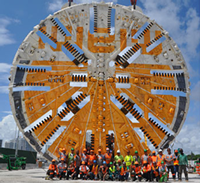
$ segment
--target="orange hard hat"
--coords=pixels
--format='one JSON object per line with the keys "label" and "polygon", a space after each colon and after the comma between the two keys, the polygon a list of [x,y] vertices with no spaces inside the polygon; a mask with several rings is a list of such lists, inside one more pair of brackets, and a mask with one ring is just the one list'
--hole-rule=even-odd
{"label": "orange hard hat", "polygon": [[175,150],[175,152],[178,152],[178,150]]}
{"label": "orange hard hat", "polygon": [[85,161],[82,161],[82,164],[85,165]]}
{"label": "orange hard hat", "polygon": [[52,162],[55,162],[57,160],[53,159],[52,158]]}
{"label": "orange hard hat", "polygon": [[83,150],[83,151],[87,151],[85,147]]}
{"label": "orange hard hat", "polygon": [[135,165],[139,164],[136,160],[135,162]]}
{"label": "orange hard hat", "polygon": [[98,152],[101,152],[101,149],[98,149]]}
{"label": "orange hard hat", "polygon": [[151,153],[155,154],[157,152],[154,151]]}
{"label": "orange hard hat", "polygon": [[118,161],[119,162],[121,162],[120,158]]}
{"label": "orange hard hat", "polygon": [[90,152],[94,152],[94,150],[90,150]]}
{"label": "orange hard hat", "polygon": [[65,159],[63,158],[61,158],[61,161],[65,161]]}
{"label": "orange hard hat", "polygon": [[65,147],[64,149],[63,147],[62,151],[66,151]]}
{"label": "orange hard hat", "polygon": [[147,164],[147,161],[143,161],[143,164]]}

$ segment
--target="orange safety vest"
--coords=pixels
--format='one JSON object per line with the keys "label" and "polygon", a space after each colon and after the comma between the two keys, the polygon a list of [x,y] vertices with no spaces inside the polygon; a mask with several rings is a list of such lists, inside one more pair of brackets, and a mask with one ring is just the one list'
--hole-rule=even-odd
{"label": "orange safety vest", "polygon": [[148,165],[143,167],[143,172],[145,173],[151,171],[151,167],[148,163]]}
{"label": "orange safety vest", "polygon": [[[49,166],[49,170],[54,171],[56,171],[58,174],[58,170],[57,165],[50,164]],[[53,172],[49,173],[52,174],[53,174]]]}
{"label": "orange safety vest", "polygon": [[127,172],[127,168],[123,169],[125,168],[122,166],[120,174],[121,175],[123,176],[125,172],[126,170]]}
{"label": "orange safety vest", "polygon": [[85,165],[81,165],[80,168],[82,172],[79,173],[81,174],[82,173],[87,174],[87,170]]}
{"label": "orange safety vest", "polygon": [[175,155],[176,160],[175,158],[174,163],[174,165],[179,165],[179,163],[178,156]]}
{"label": "orange safety vest", "polygon": [[161,162],[164,161],[165,157],[164,153],[161,158],[159,154],[157,156],[157,166],[160,167],[161,166]]}
{"label": "orange safety vest", "polygon": [[94,155],[89,155],[88,160],[88,165],[92,165],[94,160],[96,160],[96,156]]}
{"label": "orange safety vest", "polygon": [[157,156],[156,155],[151,157],[153,163],[156,162],[157,162]]}
{"label": "orange safety vest", "polygon": [[105,157],[106,163],[109,164],[111,160],[112,155],[110,153],[109,156],[106,152]]}
{"label": "orange safety vest", "polygon": [[141,167],[139,166],[134,168],[136,174],[142,173],[141,172]]}
{"label": "orange safety vest", "polygon": [[91,172],[96,175],[98,172],[98,165],[94,166],[96,165],[93,165]]}

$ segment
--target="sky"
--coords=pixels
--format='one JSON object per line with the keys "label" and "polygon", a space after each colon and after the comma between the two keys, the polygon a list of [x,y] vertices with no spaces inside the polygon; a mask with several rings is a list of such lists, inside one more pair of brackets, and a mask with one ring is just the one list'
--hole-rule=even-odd
{"label": "sky", "polygon": [[[190,102],[190,106],[185,123],[180,133],[177,137],[174,144],[174,148],[181,147],[188,154],[192,152],[200,154],[200,141],[199,143],[200,135],[200,1],[198,0],[138,0],[138,4],[142,9],[144,14],[155,20],[158,24],[162,25],[164,29],[168,31],[170,35],[178,45],[181,50],[187,64],[190,76],[191,89]],[[18,48],[27,35],[40,21],[61,8],[63,4],[67,2],[67,0],[36,0],[32,1],[22,0],[19,1],[7,0],[1,2],[0,11],[0,89],[0,139],[7,140],[14,139],[16,127],[12,114],[9,101],[8,92],[8,85],[9,83],[8,78],[13,59]],[[114,4],[130,5],[130,0],[114,0]],[[92,2],[91,0],[74,0],[75,3],[87,3]]]}

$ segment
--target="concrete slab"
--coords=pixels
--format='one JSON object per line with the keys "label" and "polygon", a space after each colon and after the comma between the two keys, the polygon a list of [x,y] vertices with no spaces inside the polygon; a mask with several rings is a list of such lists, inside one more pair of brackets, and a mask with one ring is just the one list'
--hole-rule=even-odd
{"label": "concrete slab", "polygon": [[[0,170],[0,183],[46,183],[51,181],[49,180],[45,180],[46,172],[47,169],[28,169],[26,170],[11,171],[5,170]],[[103,182],[101,181],[92,181],[72,180],[67,181],[65,180],[60,180],[56,179],[52,181],[55,182],[66,182],[79,183],[83,182],[88,183],[92,183]],[[200,183],[200,176],[196,174],[189,174],[189,182],[194,183]],[[170,183],[174,183],[175,182],[171,180],[167,181]],[[181,182],[186,182],[184,179],[184,174],[183,176],[183,181]],[[107,183],[111,183],[111,181],[106,181]],[[131,182],[130,180],[129,182]]]}

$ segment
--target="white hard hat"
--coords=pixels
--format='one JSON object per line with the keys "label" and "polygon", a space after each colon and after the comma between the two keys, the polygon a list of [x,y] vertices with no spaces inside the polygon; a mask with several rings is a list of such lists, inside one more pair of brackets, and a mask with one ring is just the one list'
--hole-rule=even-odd
{"label": "white hard hat", "polygon": [[117,153],[120,153],[120,150],[117,150]]}
{"label": "white hard hat", "polygon": [[162,149],[159,149],[159,152],[162,152]]}

